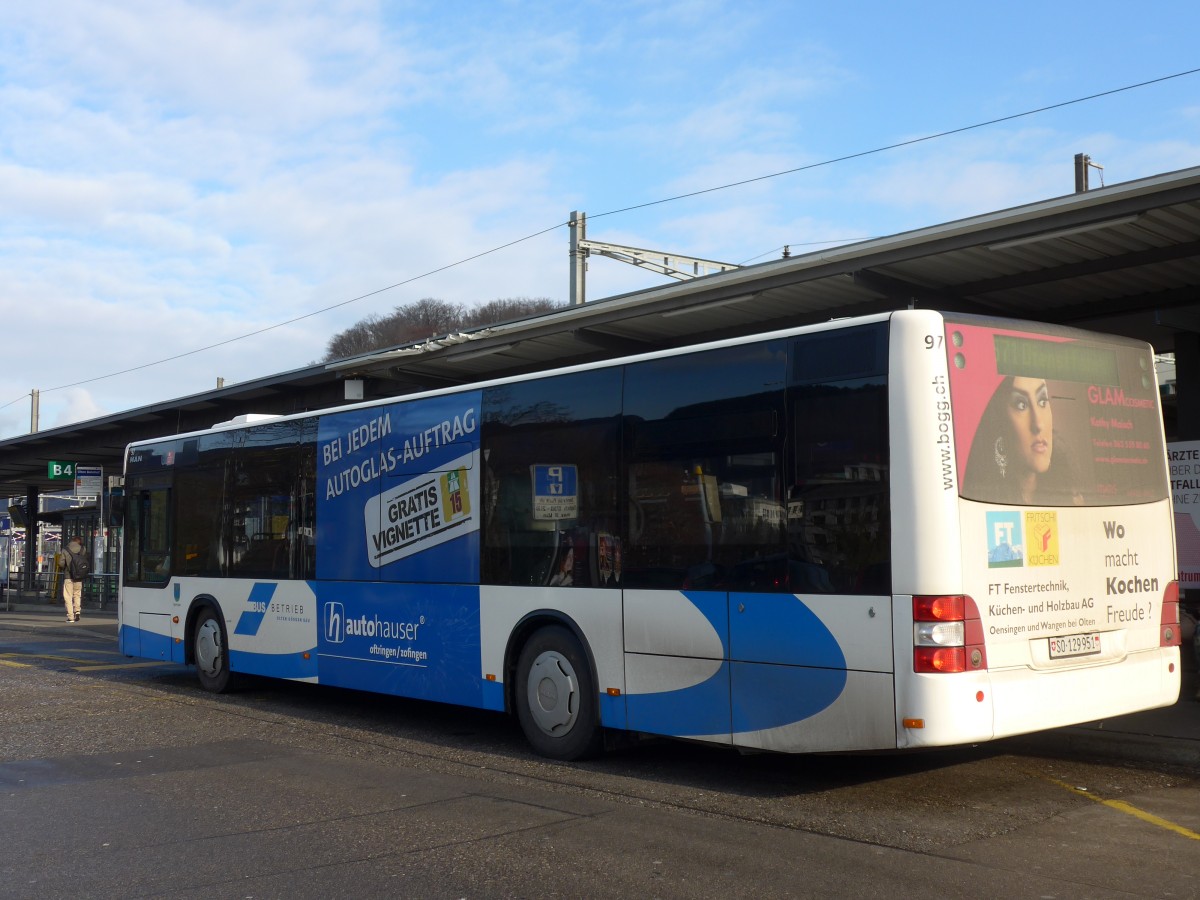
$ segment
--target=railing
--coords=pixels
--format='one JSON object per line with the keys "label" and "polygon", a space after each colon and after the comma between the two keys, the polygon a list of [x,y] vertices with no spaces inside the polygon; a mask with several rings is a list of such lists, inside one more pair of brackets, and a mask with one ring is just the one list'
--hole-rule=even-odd
{"label": "railing", "polygon": [[[81,602],[84,608],[106,609],[116,602],[118,579],[117,573],[94,573],[86,576],[83,584]],[[40,572],[35,575],[33,595],[37,600],[48,603],[62,603],[62,577],[54,572]],[[28,602],[30,592],[20,589],[21,577],[20,573],[13,573],[6,591],[6,600],[9,605],[23,596]]]}
{"label": "railing", "polygon": [[118,583],[118,573],[93,573],[84,581],[82,601],[85,606],[91,603],[101,610],[116,602]]}

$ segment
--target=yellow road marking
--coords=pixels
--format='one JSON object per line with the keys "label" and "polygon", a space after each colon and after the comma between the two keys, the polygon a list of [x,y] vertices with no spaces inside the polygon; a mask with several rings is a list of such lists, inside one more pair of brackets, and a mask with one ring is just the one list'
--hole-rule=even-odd
{"label": "yellow road marking", "polygon": [[[94,662],[94,658],[71,656],[56,654],[14,653],[0,654],[0,658],[22,658],[51,661],[68,662],[80,664],[85,664]],[[101,654],[108,655],[117,655],[107,651],[100,651]]]}
{"label": "yellow road marking", "polygon": [[[70,669],[77,672],[90,672],[121,669],[133,669],[175,664],[168,660],[137,662],[103,663],[97,661],[97,657],[90,658],[55,654],[3,653],[0,656],[0,664],[12,667],[29,667],[33,664],[16,662],[13,658],[22,658],[40,661],[49,661],[75,663]],[[100,651],[100,658],[105,657],[123,659],[119,654],[107,651]]]}
{"label": "yellow road marking", "polygon": [[124,663],[82,665],[72,667],[72,671],[85,672],[120,669],[130,669],[171,665],[178,665],[168,660]]}
{"label": "yellow road marking", "polygon": [[1059,780],[1051,778],[1045,779],[1078,795],[1086,797],[1092,801],[1132,816],[1148,823],[1178,834],[1188,839],[1200,841],[1200,834],[1185,827],[1181,826],[1120,800],[1108,800]]}

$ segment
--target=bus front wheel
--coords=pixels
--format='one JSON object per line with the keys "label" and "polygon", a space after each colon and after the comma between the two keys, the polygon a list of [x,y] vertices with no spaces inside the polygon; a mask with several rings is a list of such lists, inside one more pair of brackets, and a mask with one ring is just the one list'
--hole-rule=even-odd
{"label": "bus front wheel", "polygon": [[204,608],[197,618],[193,634],[193,653],[198,678],[202,687],[210,692],[223,693],[231,687],[231,676],[226,635],[224,625],[218,614],[211,608]]}
{"label": "bus front wheel", "polygon": [[600,750],[602,733],[598,720],[598,701],[587,658],[580,642],[571,631],[561,626],[550,626],[537,630],[525,645],[519,657],[516,696],[518,718],[527,739],[537,753],[546,757],[563,760],[577,760],[594,754]]}

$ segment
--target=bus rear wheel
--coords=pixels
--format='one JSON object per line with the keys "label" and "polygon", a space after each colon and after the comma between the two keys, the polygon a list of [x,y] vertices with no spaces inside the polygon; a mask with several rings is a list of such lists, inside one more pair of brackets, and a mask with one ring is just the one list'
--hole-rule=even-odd
{"label": "bus rear wheel", "polygon": [[571,631],[561,626],[549,626],[536,631],[523,648],[518,661],[516,700],[518,718],[527,739],[537,753],[553,759],[574,760],[589,757],[600,750],[603,735],[598,720],[598,701],[589,666],[582,644]]}
{"label": "bus rear wheel", "polygon": [[226,634],[224,624],[217,612],[210,607],[201,611],[197,619],[193,633],[193,655],[199,682],[204,689],[216,693],[223,693],[230,689],[232,681],[229,660]]}

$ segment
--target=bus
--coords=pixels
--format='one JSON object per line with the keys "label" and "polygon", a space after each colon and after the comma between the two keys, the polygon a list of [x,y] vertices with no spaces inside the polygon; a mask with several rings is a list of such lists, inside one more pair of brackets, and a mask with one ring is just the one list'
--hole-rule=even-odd
{"label": "bus", "polygon": [[511,713],[537,754],[570,761],[641,736],[662,736],[743,749],[794,753],[895,750],[970,744],[1173,704],[1180,690],[1179,601],[1163,423],[1152,348],[1145,343],[1057,326],[919,310],[901,310],[286,416],[247,416],[203,430],[128,446],[118,641],[124,655],[193,665],[203,689],[225,692],[239,675],[265,676]]}

